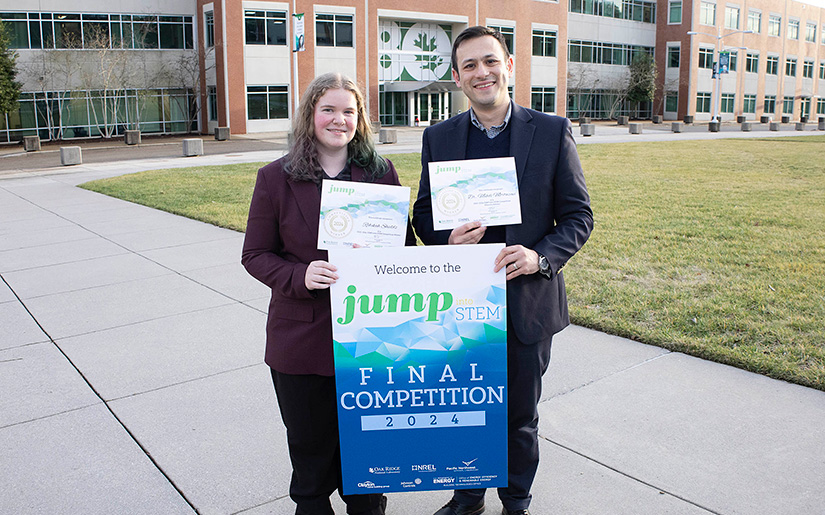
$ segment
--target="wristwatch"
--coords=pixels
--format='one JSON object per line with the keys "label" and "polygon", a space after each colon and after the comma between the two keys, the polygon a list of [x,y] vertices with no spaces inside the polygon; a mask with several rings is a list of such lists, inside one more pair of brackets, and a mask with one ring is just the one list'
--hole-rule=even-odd
{"label": "wristwatch", "polygon": [[538,254],[539,258],[539,272],[543,275],[547,277],[551,277],[551,270],[550,265],[546,257],[542,254]]}

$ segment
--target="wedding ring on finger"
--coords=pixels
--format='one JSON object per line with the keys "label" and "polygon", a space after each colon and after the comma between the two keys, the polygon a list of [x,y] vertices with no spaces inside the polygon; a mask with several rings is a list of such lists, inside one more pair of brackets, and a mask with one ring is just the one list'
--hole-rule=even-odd
{"label": "wedding ring on finger", "polygon": [[518,270],[519,267],[518,266],[516,262],[513,262],[512,264],[514,271]]}

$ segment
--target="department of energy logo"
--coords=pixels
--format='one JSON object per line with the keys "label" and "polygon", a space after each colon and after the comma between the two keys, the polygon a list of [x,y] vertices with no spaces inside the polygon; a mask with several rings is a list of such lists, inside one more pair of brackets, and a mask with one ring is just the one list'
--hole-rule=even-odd
{"label": "department of energy logo", "polygon": [[465,203],[465,199],[463,193],[458,189],[454,187],[447,187],[438,192],[436,199],[436,205],[439,211],[446,215],[455,215],[459,213],[464,209]]}
{"label": "department of energy logo", "polygon": [[324,225],[327,232],[330,236],[337,238],[342,238],[348,235],[351,231],[353,227],[353,221],[351,215],[347,212],[341,209],[334,209],[325,216]]}

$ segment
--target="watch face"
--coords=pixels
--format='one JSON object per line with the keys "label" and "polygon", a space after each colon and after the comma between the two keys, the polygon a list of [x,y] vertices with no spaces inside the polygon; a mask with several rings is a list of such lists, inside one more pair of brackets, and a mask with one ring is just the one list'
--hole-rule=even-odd
{"label": "watch face", "polygon": [[540,256],[539,260],[540,270],[542,272],[546,272],[550,269],[549,263],[545,256]]}

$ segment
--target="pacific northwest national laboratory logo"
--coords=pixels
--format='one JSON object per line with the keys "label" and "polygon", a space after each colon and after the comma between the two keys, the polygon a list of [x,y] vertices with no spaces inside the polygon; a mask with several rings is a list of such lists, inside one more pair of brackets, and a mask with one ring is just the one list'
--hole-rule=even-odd
{"label": "pacific northwest national laboratory logo", "polygon": [[465,203],[465,199],[463,193],[458,189],[454,187],[447,187],[438,192],[436,199],[436,205],[440,212],[446,215],[455,215],[459,213],[464,209]]}
{"label": "pacific northwest national laboratory logo", "polygon": [[324,222],[325,228],[328,234],[336,238],[342,238],[348,235],[351,231],[353,227],[353,221],[351,215],[347,212],[341,209],[334,209],[325,216]]}

